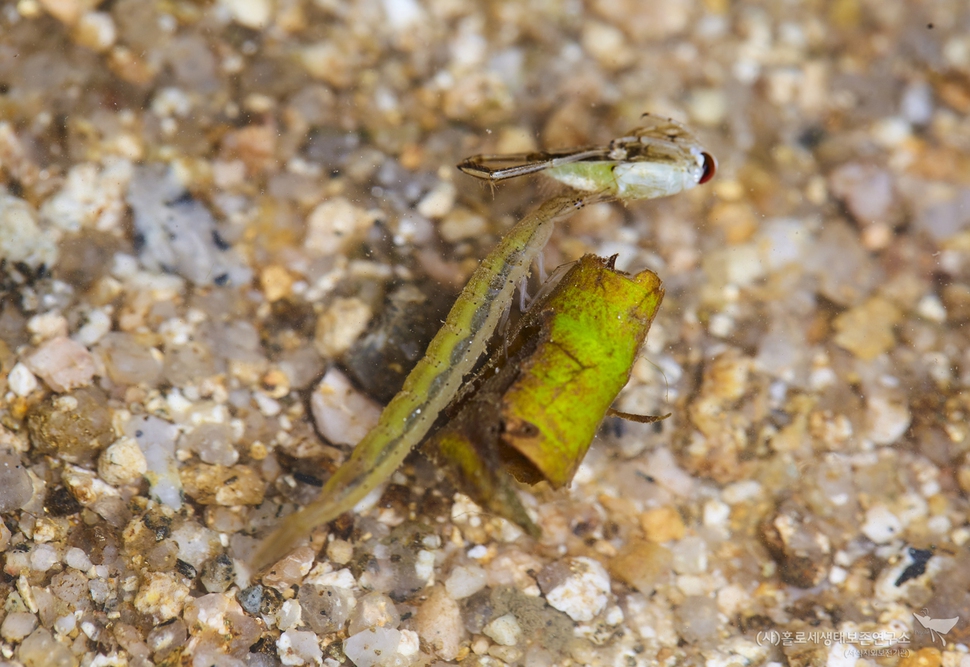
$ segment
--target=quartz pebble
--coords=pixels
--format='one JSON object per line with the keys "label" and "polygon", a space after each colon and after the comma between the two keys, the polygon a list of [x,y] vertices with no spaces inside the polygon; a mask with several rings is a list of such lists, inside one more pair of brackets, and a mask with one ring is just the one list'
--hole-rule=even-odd
{"label": "quartz pebble", "polygon": [[[356,667],[378,667],[402,665],[409,665],[412,658],[416,657],[417,647],[412,632],[382,627],[374,627],[349,637],[343,642],[343,649],[346,656],[353,662]],[[404,637],[405,632],[412,637]]]}
{"label": "quartz pebble", "polygon": [[321,356],[328,359],[338,357],[348,350],[356,340],[365,330],[373,314],[369,306],[361,300],[356,298],[337,298],[320,316],[317,322],[314,344]]}
{"label": "quartz pebble", "polygon": [[185,602],[189,597],[189,588],[169,573],[156,572],[147,574],[139,586],[134,599],[134,606],[138,611],[150,615],[160,622],[176,618],[180,613]]}
{"label": "quartz pebble", "polygon": [[22,464],[21,458],[16,452],[5,449],[0,449],[0,511],[5,513],[20,509],[32,498],[34,490],[32,482],[26,468]]}
{"label": "quartz pebble", "polygon": [[487,574],[484,569],[476,565],[458,566],[453,569],[444,583],[446,590],[451,598],[457,600],[469,597],[485,587],[487,580]]}
{"label": "quartz pebble", "polygon": [[880,504],[872,507],[866,511],[865,520],[861,528],[864,535],[877,544],[885,544],[899,537],[903,527],[900,519],[885,506]]}
{"label": "quartz pebble", "polygon": [[38,384],[37,379],[25,364],[21,363],[17,363],[10,371],[7,378],[8,385],[11,391],[16,395],[22,397],[26,397],[37,388]]}
{"label": "quartz pebble", "polygon": [[454,660],[459,652],[462,641],[465,637],[465,628],[463,624],[461,610],[458,604],[442,586],[436,586],[419,608],[415,618],[413,627],[422,641],[427,646],[442,660]]}
{"label": "quartz pebble", "polygon": [[147,462],[141,449],[133,438],[123,437],[112,444],[103,451],[98,460],[98,471],[101,478],[109,484],[119,486],[138,482],[147,470]]}
{"label": "quartz pebble", "polygon": [[18,643],[34,631],[38,624],[38,620],[35,614],[27,612],[13,612],[6,615],[0,627],[0,634],[6,642]]}
{"label": "quartz pebble", "polygon": [[377,219],[377,214],[359,207],[343,197],[336,197],[318,205],[309,215],[307,221],[307,231],[304,243],[306,250],[317,255],[326,256],[350,250],[365,237],[364,236]]}
{"label": "quartz pebble", "polygon": [[374,626],[397,628],[400,622],[400,615],[391,598],[380,592],[375,591],[367,594],[357,600],[350,617],[347,632],[352,635]]}
{"label": "quartz pebble", "polygon": [[6,194],[0,194],[0,258],[10,262],[23,262],[32,267],[42,265],[53,266],[57,257],[56,235],[47,234],[40,225],[35,211],[26,201]]}
{"label": "quartz pebble", "polygon": [[176,510],[181,507],[182,484],[175,458],[175,442],[178,431],[174,425],[157,417],[146,415],[141,415],[130,420],[126,428],[126,435],[135,439],[144,454],[151,494],[164,504]]}
{"label": "quartz pebble", "polygon": [[539,574],[538,580],[547,600],[552,607],[567,614],[575,621],[590,621],[607,605],[611,588],[609,576],[604,567],[596,560],[586,557],[570,558],[550,565]]}
{"label": "quartz pebble", "polygon": [[521,639],[522,631],[514,615],[510,614],[506,614],[493,620],[483,629],[483,633],[490,637],[499,644],[503,646],[515,646]]}
{"label": "quartz pebble", "polygon": [[54,391],[64,392],[90,384],[95,371],[95,365],[92,356],[85,347],[67,337],[58,337],[47,341],[25,359],[24,363],[32,372],[45,381]]}
{"label": "quartz pebble", "polygon": [[109,378],[115,383],[121,385],[130,385],[142,383],[149,386],[155,386],[162,374],[162,358],[158,351],[145,346],[134,335],[118,332],[111,332],[100,339],[98,350]]}
{"label": "quartz pebble", "polygon": [[322,435],[332,444],[354,445],[362,439],[377,421],[381,410],[373,401],[354,389],[345,375],[337,369],[331,369],[325,375],[315,389],[310,399],[311,408],[316,425]]}
{"label": "quartz pebble", "polygon": [[285,665],[319,664],[323,654],[319,646],[316,635],[311,632],[295,630],[287,630],[281,634],[276,644],[281,662]]}
{"label": "quartz pebble", "polygon": [[38,628],[22,641],[18,653],[18,657],[25,667],[71,667],[74,663],[73,656],[67,647],[54,639],[50,632],[44,628]]}
{"label": "quartz pebble", "polygon": [[[127,200],[132,209],[135,228],[143,238],[141,261],[151,270],[170,269],[196,284],[230,283],[235,284],[247,284],[252,272],[230,251],[221,249],[217,241],[216,223],[211,213],[200,203],[188,195],[171,170],[160,164],[150,164],[136,168],[127,193]],[[195,62],[195,73],[199,74],[205,71],[201,60]]]}
{"label": "quartz pebble", "polygon": [[331,586],[324,586],[313,584],[305,584],[300,587],[298,597],[299,603],[303,610],[303,618],[313,631],[319,634],[329,634],[342,630],[355,607],[359,603],[348,589]]}

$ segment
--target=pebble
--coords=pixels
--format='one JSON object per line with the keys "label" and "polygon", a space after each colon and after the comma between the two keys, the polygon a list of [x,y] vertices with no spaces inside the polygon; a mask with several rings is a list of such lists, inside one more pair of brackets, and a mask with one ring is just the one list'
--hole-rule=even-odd
{"label": "pebble", "polygon": [[27,425],[32,444],[42,453],[55,454],[70,463],[88,463],[115,439],[112,423],[112,412],[108,409],[106,396],[97,388],[87,387],[78,389],[69,394],[50,396],[32,408],[27,417]]}
{"label": "pebble", "polygon": [[884,505],[878,504],[866,510],[865,519],[861,529],[865,536],[877,544],[886,544],[901,536],[903,525],[899,518]]}
{"label": "pebble", "polygon": [[375,402],[354,388],[346,376],[336,368],[331,368],[323,377],[311,395],[310,404],[314,421],[321,435],[331,443],[337,445],[356,445],[378,421],[381,409]]}
{"label": "pebble", "polygon": [[213,531],[194,521],[185,521],[172,530],[170,537],[178,546],[177,558],[199,570],[207,560],[215,557],[222,548],[218,535]]}
{"label": "pebble", "polygon": [[145,457],[147,469],[146,476],[149,482],[151,496],[175,510],[181,509],[182,484],[175,458],[175,447],[178,430],[173,424],[152,415],[140,415],[131,419],[126,426],[126,435],[135,438]]}
{"label": "pebble", "polygon": [[[196,284],[205,285],[228,283],[234,285],[248,284],[252,273],[231,250],[222,250],[216,240],[218,236],[215,219],[205,206],[188,195],[171,170],[160,164],[149,164],[136,168],[127,193],[127,201],[132,210],[135,230],[145,240],[141,247],[140,259],[147,269],[155,272],[172,271]],[[197,63],[196,70],[201,71]]]}
{"label": "pebble", "polygon": [[702,574],[707,571],[708,563],[708,548],[704,539],[695,535],[684,538],[671,547],[671,552],[673,556],[672,567],[679,574]]}
{"label": "pebble", "polygon": [[347,630],[348,634],[353,635],[374,626],[397,628],[400,622],[400,615],[392,600],[383,593],[374,591],[358,599],[351,613]]}
{"label": "pebble", "polygon": [[53,266],[57,260],[57,235],[49,233],[40,226],[36,212],[26,201],[10,195],[0,194],[0,258],[9,262],[23,262],[34,269],[40,265]]}
{"label": "pebble", "polygon": [[238,452],[231,442],[232,434],[228,425],[223,423],[202,423],[184,435],[180,441],[179,446],[197,454],[202,462],[210,464],[229,466],[236,464],[239,458]]}
{"label": "pebble", "polygon": [[199,574],[200,580],[202,584],[209,593],[222,593],[226,591],[233,582],[235,577],[235,569],[232,560],[225,554],[220,554],[216,558],[206,561],[203,565]]}
{"label": "pebble", "polygon": [[451,211],[454,206],[457,194],[457,190],[454,184],[449,181],[441,181],[432,188],[417,204],[416,209],[420,214],[428,218],[435,219],[440,219],[445,217]]}
{"label": "pebble", "polygon": [[683,538],[686,530],[681,515],[674,507],[666,506],[645,511],[640,516],[640,524],[647,539],[658,543],[662,543]]}
{"label": "pebble", "polygon": [[304,242],[304,248],[313,255],[326,256],[349,252],[362,241],[378,218],[378,213],[360,208],[344,197],[334,197],[318,205],[308,216],[306,236]]}
{"label": "pebble", "polygon": [[381,667],[401,664],[397,661],[402,642],[402,632],[396,629],[380,627],[374,627],[353,635],[343,641],[343,649],[346,656],[353,662],[356,667]]}
{"label": "pebble", "polygon": [[373,315],[372,309],[362,299],[337,297],[318,318],[314,340],[315,349],[326,359],[338,358],[345,353],[365,330]]}
{"label": "pebble", "polygon": [[112,444],[101,453],[98,460],[98,474],[106,482],[114,486],[120,486],[137,483],[147,471],[147,462],[141,449],[133,438],[123,437]]}
{"label": "pebble", "polygon": [[276,643],[278,654],[283,665],[320,664],[323,654],[316,636],[313,632],[294,630],[287,630],[281,634]]}
{"label": "pebble", "polygon": [[219,4],[228,11],[234,21],[250,29],[257,30],[267,27],[272,17],[273,6],[270,0],[220,0]]}
{"label": "pebble", "polygon": [[466,631],[459,605],[446,589],[440,586],[435,586],[426,599],[420,606],[414,619],[413,627],[424,644],[438,657],[443,660],[454,660],[458,655],[466,635]]}
{"label": "pebble", "polygon": [[277,627],[281,630],[289,630],[303,624],[302,613],[302,608],[299,602],[291,599],[292,600],[284,600],[275,614],[275,619]]}
{"label": "pebble", "polygon": [[866,397],[868,436],[871,441],[878,445],[891,445],[897,442],[908,430],[912,421],[912,416],[908,406],[900,400],[895,399],[885,394],[870,392]]}
{"label": "pebble", "polygon": [[150,572],[145,575],[139,586],[133,601],[134,606],[138,611],[151,616],[158,622],[162,622],[175,618],[181,613],[184,603],[189,597],[189,587],[177,580],[172,574],[164,572]]}
{"label": "pebble", "polygon": [[689,596],[677,608],[675,614],[679,622],[678,631],[682,638],[689,643],[694,643],[717,638],[720,625],[719,614],[716,603],[713,599],[705,596]]}
{"label": "pebble", "polygon": [[46,628],[38,628],[22,642],[18,652],[18,657],[25,667],[72,667],[74,663],[74,658],[69,649],[54,638]]}
{"label": "pebble", "polygon": [[487,583],[487,572],[477,564],[468,566],[458,566],[452,569],[444,583],[446,590],[451,598],[457,600],[469,597],[485,587]]}
{"label": "pebble", "polygon": [[184,466],[179,471],[180,479],[186,495],[202,505],[212,504],[225,506],[244,505],[257,505],[262,503],[266,489],[266,483],[253,468],[244,465],[226,466],[197,463]]}
{"label": "pebble", "polygon": [[7,614],[0,626],[0,634],[6,642],[18,643],[33,632],[38,624],[38,620],[35,614],[27,612],[13,612]]}
{"label": "pebble", "polygon": [[457,243],[464,240],[479,237],[488,232],[488,219],[464,207],[458,206],[446,215],[438,228],[438,232],[447,243]]}
{"label": "pebble", "polygon": [[0,512],[5,513],[21,509],[31,500],[34,492],[33,484],[27,471],[23,465],[20,455],[15,451],[0,448]]}
{"label": "pebble", "polygon": [[330,634],[342,630],[358,602],[349,589],[330,586],[324,586],[313,584],[305,584],[300,586],[298,599],[303,611],[303,618],[313,631],[319,634]]}
{"label": "pebble", "polygon": [[73,37],[78,44],[99,53],[106,51],[114,44],[117,38],[117,31],[110,13],[104,12],[88,12],[83,15],[74,26]]}
{"label": "pebble", "polygon": [[654,542],[641,539],[634,539],[624,546],[610,562],[610,570],[613,575],[647,596],[654,591],[658,585],[666,580],[671,571],[672,554],[669,549]]}
{"label": "pebble", "polygon": [[19,362],[13,366],[8,374],[7,381],[9,389],[16,395],[20,397],[26,397],[38,387],[38,380],[25,364]]}
{"label": "pebble", "polygon": [[901,312],[890,302],[880,297],[873,297],[862,304],[838,315],[832,322],[836,333],[833,339],[836,344],[850,352],[862,361],[870,361],[890,350],[896,343],[893,327],[903,318]]}
{"label": "pebble", "polygon": [[150,387],[155,386],[160,379],[163,367],[163,358],[157,350],[142,344],[136,336],[121,332],[110,332],[101,338],[97,350],[111,381],[118,385],[136,385],[141,383]]}
{"label": "pebble", "polygon": [[611,589],[610,578],[604,567],[596,560],[586,557],[565,559],[547,566],[538,576],[538,582],[550,606],[569,615],[575,621],[590,621],[606,607]]}
{"label": "pebble", "polygon": [[893,203],[893,182],[891,174],[877,166],[853,162],[842,165],[832,172],[829,177],[829,188],[833,195],[842,200],[854,218],[863,224],[887,223]]}
{"label": "pebble", "polygon": [[755,480],[745,480],[726,485],[722,492],[721,497],[728,505],[735,505],[756,499],[762,494],[763,489],[761,484]]}
{"label": "pebble", "polygon": [[31,371],[42,379],[56,392],[66,392],[76,388],[87,386],[91,381],[96,369],[93,357],[84,346],[66,337],[58,337],[47,341],[24,359],[24,363]]}
{"label": "pebble", "polygon": [[516,618],[513,614],[506,614],[493,620],[483,629],[483,633],[502,646],[514,646],[518,644],[522,635],[522,630]]}

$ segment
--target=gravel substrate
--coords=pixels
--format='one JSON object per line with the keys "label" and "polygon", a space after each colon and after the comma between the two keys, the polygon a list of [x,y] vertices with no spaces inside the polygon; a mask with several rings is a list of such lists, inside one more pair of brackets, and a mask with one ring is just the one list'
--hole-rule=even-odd
{"label": "gravel substrate", "polygon": [[[358,0],[13,0],[0,4],[0,478],[0,665],[381,666],[734,665],[970,667],[970,6],[963,0],[832,0],[827,2]],[[557,230],[544,257],[549,268],[594,251],[630,271],[651,267],[665,280],[666,297],[618,409],[672,417],[653,426],[608,419],[569,490],[522,489],[523,502],[544,533],[539,541],[477,507],[418,454],[387,485],[259,577],[246,565],[257,543],[282,516],[311,499],[377,417],[476,264],[511,223],[552,191],[536,179],[515,179],[491,192],[452,167],[465,156],[605,142],[631,128],[646,110],[688,122],[721,163],[714,182],[668,200],[588,208]]]}

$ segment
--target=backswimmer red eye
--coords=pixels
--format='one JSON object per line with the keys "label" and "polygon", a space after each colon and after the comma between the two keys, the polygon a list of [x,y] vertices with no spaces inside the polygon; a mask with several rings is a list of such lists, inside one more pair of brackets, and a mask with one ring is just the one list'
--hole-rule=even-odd
{"label": "backswimmer red eye", "polygon": [[698,183],[702,184],[706,183],[712,179],[716,173],[717,169],[717,161],[710,153],[704,152],[702,153],[703,161],[703,173]]}

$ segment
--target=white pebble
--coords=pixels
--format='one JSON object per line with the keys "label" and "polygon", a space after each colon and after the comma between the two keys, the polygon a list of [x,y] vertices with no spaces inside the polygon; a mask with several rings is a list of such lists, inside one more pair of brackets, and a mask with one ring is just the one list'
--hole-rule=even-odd
{"label": "white pebble", "polygon": [[452,182],[442,181],[429,191],[419,202],[416,207],[418,212],[426,217],[434,219],[440,219],[449,213],[454,206],[457,190]]}
{"label": "white pebble", "polygon": [[722,498],[727,504],[734,505],[742,502],[756,499],[761,493],[762,487],[757,481],[751,480],[746,480],[731,484],[725,487],[722,493]]}
{"label": "white pebble", "polygon": [[484,588],[487,582],[487,574],[484,569],[476,565],[455,567],[443,584],[451,598],[456,600],[468,597]]}
{"label": "white pebble", "polygon": [[302,608],[299,602],[294,599],[284,601],[280,608],[276,613],[277,625],[279,629],[284,631],[292,629],[301,624],[302,620]]}
{"label": "white pebble", "polygon": [[604,567],[596,560],[586,557],[580,557],[569,560],[571,574],[561,584],[547,593],[546,599],[552,607],[567,614],[575,621],[588,621],[595,617],[607,604],[611,590],[610,578]]}
{"label": "white pebble", "polygon": [[37,388],[38,384],[36,377],[33,374],[23,363],[17,362],[10,371],[8,375],[8,385],[11,391],[19,397],[23,397],[27,396]]}
{"label": "white pebble", "polygon": [[77,627],[77,620],[74,615],[69,613],[56,619],[54,623],[54,628],[57,634],[62,635],[66,635],[72,632]]}
{"label": "white pebble", "polygon": [[285,665],[319,664],[323,655],[316,636],[314,632],[291,630],[282,633],[277,642],[277,648],[281,662]]}
{"label": "white pebble", "polygon": [[392,663],[398,651],[401,640],[401,632],[395,629],[380,627],[374,627],[347,638],[343,643],[343,649],[346,656],[358,667],[375,667]]}
{"label": "white pebble", "polygon": [[726,522],[730,515],[730,506],[725,503],[715,499],[710,499],[704,503],[703,510],[703,524],[707,527],[715,527],[720,526]]}
{"label": "white pebble", "polygon": [[65,561],[68,566],[76,569],[82,572],[87,572],[93,566],[87,554],[82,549],[75,547],[69,548],[65,554]]}
{"label": "white pebble", "polygon": [[20,642],[36,628],[38,623],[36,616],[28,612],[12,612],[7,615],[0,627],[0,637],[9,642]]}
{"label": "white pebble", "polygon": [[338,254],[348,250],[360,242],[377,219],[377,214],[354,205],[351,201],[343,197],[334,197],[320,204],[311,212],[307,220],[307,231],[303,246],[314,255],[327,256]]}
{"label": "white pebble", "polygon": [[909,428],[911,421],[911,414],[908,406],[904,401],[892,400],[889,396],[882,394],[873,394],[867,397],[867,419],[870,426],[869,431],[869,439],[879,445],[889,445],[895,443]]}
{"label": "white pebble", "polygon": [[87,322],[74,334],[73,339],[82,345],[90,347],[94,345],[110,331],[112,326],[112,322],[111,317],[105,309],[94,309],[87,313]]}
{"label": "white pebble", "polygon": [[51,544],[38,544],[32,549],[30,559],[31,569],[36,571],[45,572],[60,561],[56,550]]}
{"label": "white pebble", "polygon": [[317,427],[321,434],[330,442],[337,445],[356,445],[377,421],[380,414],[380,409],[377,404],[352,386],[346,376],[337,369],[331,369],[325,375],[312,394],[310,400],[312,413]]}
{"label": "white pebble", "polygon": [[0,257],[4,257],[10,263],[21,261],[33,267],[41,265],[53,266],[57,259],[57,236],[42,229],[37,220],[37,215],[29,203],[16,197],[0,194]]}
{"label": "white pebble", "polygon": [[106,482],[114,486],[122,486],[138,482],[147,470],[146,458],[135,440],[129,437],[122,437],[103,451],[98,459],[98,471],[101,478]]}
{"label": "white pebble", "polygon": [[235,22],[248,28],[258,30],[267,27],[272,17],[272,5],[270,0],[221,0],[220,4],[227,10]]}
{"label": "white pebble", "polygon": [[36,315],[30,318],[27,322],[27,330],[35,336],[35,340],[46,340],[60,336],[65,336],[69,330],[66,318],[58,312],[53,311]]}
{"label": "white pebble", "polygon": [[869,539],[878,544],[885,544],[898,537],[902,529],[902,522],[890,510],[883,505],[875,505],[866,512],[864,523],[861,530]]}
{"label": "white pebble", "polygon": [[148,574],[143,580],[133,601],[135,609],[145,614],[152,615],[157,622],[165,621],[177,617],[181,611],[185,602],[189,597],[189,588],[169,573],[157,572]]}
{"label": "white pebble", "polygon": [[942,323],[946,321],[947,310],[940,299],[936,294],[931,293],[923,296],[918,303],[916,307],[916,313],[921,317],[935,323]]}
{"label": "white pebble", "polygon": [[398,31],[404,30],[424,19],[425,15],[423,8],[416,0],[384,0],[383,5],[386,16],[388,20],[388,24],[393,30]]}
{"label": "white pebble", "polygon": [[78,43],[96,52],[102,52],[107,50],[115,43],[117,36],[117,31],[110,12],[88,12],[81,17],[74,28],[74,36]]}
{"label": "white pebble", "polygon": [[483,633],[492,639],[497,643],[504,646],[512,646],[517,645],[521,637],[522,630],[513,614],[506,614],[493,620],[483,629]]}

